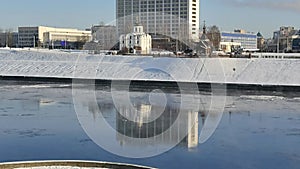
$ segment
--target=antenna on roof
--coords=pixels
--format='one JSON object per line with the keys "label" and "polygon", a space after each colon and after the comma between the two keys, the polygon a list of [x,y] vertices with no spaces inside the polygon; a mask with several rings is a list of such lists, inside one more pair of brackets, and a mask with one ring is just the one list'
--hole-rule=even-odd
{"label": "antenna on roof", "polygon": [[204,34],[206,34],[206,21],[204,20],[203,33]]}
{"label": "antenna on roof", "polygon": [[139,19],[139,16],[136,16],[136,26],[141,26]]}

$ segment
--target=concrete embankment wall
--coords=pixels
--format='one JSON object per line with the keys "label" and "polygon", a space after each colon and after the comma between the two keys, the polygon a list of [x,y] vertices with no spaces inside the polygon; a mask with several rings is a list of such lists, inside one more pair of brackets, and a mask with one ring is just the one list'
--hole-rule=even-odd
{"label": "concrete embankment wall", "polygon": [[183,59],[175,58],[158,58],[135,56],[102,56],[98,55],[92,56],[87,54],[54,52],[22,51],[0,50],[0,76],[5,77],[65,78],[69,79],[73,78],[86,79],[111,80],[127,80],[144,81],[185,82],[212,83],[250,85],[277,86],[300,86],[300,60],[294,59],[264,59],[224,58],[220,59],[216,58],[211,58],[191,59],[187,58]]}

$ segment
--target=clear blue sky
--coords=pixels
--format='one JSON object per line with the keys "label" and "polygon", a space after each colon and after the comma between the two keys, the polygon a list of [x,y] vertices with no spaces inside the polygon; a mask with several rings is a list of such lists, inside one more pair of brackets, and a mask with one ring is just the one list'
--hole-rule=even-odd
{"label": "clear blue sky", "polygon": [[[89,27],[94,24],[98,24],[102,21],[106,23],[112,22],[115,18],[115,0],[46,0],[1,0],[0,18],[0,28],[4,29],[11,28],[16,30],[18,26],[30,26],[43,25],[61,27],[71,27],[83,29]],[[300,12],[300,0],[201,0],[201,21],[206,20],[207,25],[216,25],[225,31],[230,31],[236,28],[239,28],[254,32],[261,31],[266,37],[270,37],[273,31],[277,29],[281,26],[291,25],[296,27],[296,29],[300,29],[300,24],[299,20]]]}

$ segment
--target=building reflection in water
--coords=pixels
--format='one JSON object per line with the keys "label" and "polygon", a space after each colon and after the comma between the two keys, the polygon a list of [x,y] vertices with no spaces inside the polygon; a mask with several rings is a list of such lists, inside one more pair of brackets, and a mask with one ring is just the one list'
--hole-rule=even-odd
{"label": "building reflection in water", "polygon": [[[180,120],[178,125],[174,124],[175,120],[178,118],[180,110],[176,108],[172,108],[168,106],[160,117],[154,121],[149,123],[143,123],[143,121],[148,121],[149,116],[156,113],[156,109],[160,109],[159,107],[151,105],[146,105],[142,104],[138,106],[140,114],[138,115],[139,121],[135,122],[129,121],[125,118],[119,113],[116,114],[117,123],[117,138],[121,145],[131,145],[138,144],[131,141],[131,139],[127,140],[127,138],[147,138],[157,136],[159,135],[159,140],[154,140],[154,144],[175,144],[180,141],[184,144],[189,148],[194,148],[198,146],[198,140],[199,136],[198,131],[199,131],[198,116],[198,112],[194,112],[186,110],[186,112]],[[121,110],[125,112],[130,114],[131,110],[125,107]],[[171,128],[169,128],[173,125],[177,125]],[[165,132],[170,129],[172,131]],[[184,138],[184,141],[179,139]],[[135,111],[132,112],[135,114]]]}
{"label": "building reflection in water", "polygon": [[[132,99],[132,105],[119,105],[120,107],[116,108],[112,101],[106,101],[104,102],[98,101],[99,108],[94,107],[93,104],[89,104],[89,112],[93,113],[95,118],[99,109],[104,117],[112,113],[115,113],[115,125],[116,133],[116,140],[119,142],[120,146],[140,146],[171,145],[179,143],[179,145],[187,147],[190,150],[194,150],[199,145],[199,117],[201,118],[202,126],[204,125],[206,116],[205,111],[196,111],[192,109],[184,109],[180,108],[180,103],[171,101],[168,100],[167,105],[151,105],[145,98],[141,99]],[[148,143],[137,138],[154,138],[148,140]],[[153,117],[159,117],[153,121],[149,120]],[[127,119],[134,119],[133,121]],[[175,123],[176,119],[178,123]]]}

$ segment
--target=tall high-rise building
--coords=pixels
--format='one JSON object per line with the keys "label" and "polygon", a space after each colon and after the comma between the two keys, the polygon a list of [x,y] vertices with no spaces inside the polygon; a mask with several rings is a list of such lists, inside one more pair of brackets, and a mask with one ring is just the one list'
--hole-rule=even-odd
{"label": "tall high-rise building", "polygon": [[117,26],[119,35],[129,33],[136,22],[138,20],[144,27],[145,32],[148,33],[157,35],[166,35],[178,39],[187,39],[191,40],[198,41],[199,37],[200,19],[200,0],[117,0],[116,7]]}

